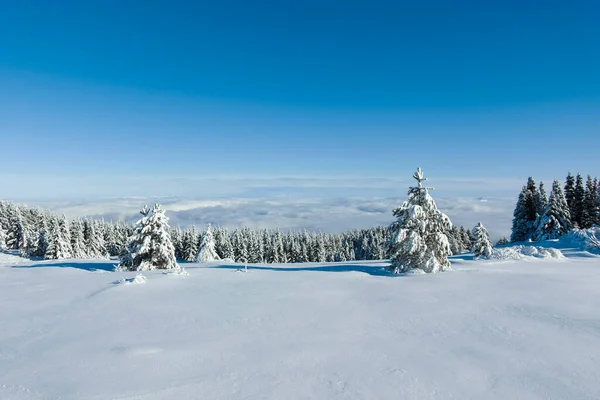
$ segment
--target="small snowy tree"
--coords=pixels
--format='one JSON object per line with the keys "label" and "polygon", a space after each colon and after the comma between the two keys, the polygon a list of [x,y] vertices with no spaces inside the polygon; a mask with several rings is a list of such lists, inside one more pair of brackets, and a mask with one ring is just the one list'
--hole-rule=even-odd
{"label": "small snowy tree", "polygon": [[509,242],[508,238],[504,237],[503,237],[497,241],[496,246],[502,246],[508,244]]}
{"label": "small snowy tree", "polygon": [[156,204],[151,211],[146,205],[141,212],[143,217],[137,222],[133,236],[129,245],[128,250],[121,258],[119,269],[123,270],[138,271],[142,271],[158,269],[174,269],[179,270],[180,268],[176,261],[174,247],[169,232],[168,219],[160,205]]}
{"label": "small snowy tree", "polygon": [[483,257],[488,258],[492,255],[492,247],[491,243],[489,239],[489,235],[485,227],[484,227],[480,221],[472,230],[472,235],[474,238],[474,243],[472,248],[472,252],[475,258]]}
{"label": "small snowy tree", "polygon": [[206,262],[220,260],[220,258],[216,251],[215,246],[215,242],[210,225],[208,225],[207,229],[202,238],[201,244],[196,258],[196,262]]}
{"label": "small snowy tree", "polygon": [[418,183],[418,187],[411,187],[408,193],[408,198],[399,208],[395,209],[393,213],[398,220],[391,225],[392,238],[389,244],[388,252],[394,272],[405,272],[411,269],[419,269],[428,273],[433,273],[450,269],[450,263],[448,258],[451,254],[450,244],[445,233],[450,230],[452,225],[449,218],[437,209],[435,202],[429,194],[428,190],[434,189],[421,186],[425,179],[419,167],[413,177]]}

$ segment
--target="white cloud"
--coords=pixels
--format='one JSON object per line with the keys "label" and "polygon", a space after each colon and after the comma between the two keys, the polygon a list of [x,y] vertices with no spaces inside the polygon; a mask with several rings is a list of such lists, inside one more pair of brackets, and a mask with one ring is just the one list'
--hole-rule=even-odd
{"label": "white cloud", "polygon": [[[294,198],[288,197],[207,199],[147,198],[102,199],[91,201],[29,201],[30,205],[37,205],[49,208],[58,213],[63,213],[70,217],[87,216],[116,220],[135,221],[139,216],[138,212],[144,204],[159,202],[166,208],[172,226],[180,225],[184,227],[194,225],[201,227],[209,223],[229,227],[278,228],[286,230],[298,230],[305,229],[329,232],[339,232],[352,229],[366,228],[378,225],[387,225],[393,221],[392,210],[405,199],[388,197],[376,198]],[[438,208],[447,214],[455,224],[471,227],[480,221],[487,227],[493,240],[509,234],[515,198],[486,198],[484,202],[479,198],[450,198],[438,197],[436,201]]]}

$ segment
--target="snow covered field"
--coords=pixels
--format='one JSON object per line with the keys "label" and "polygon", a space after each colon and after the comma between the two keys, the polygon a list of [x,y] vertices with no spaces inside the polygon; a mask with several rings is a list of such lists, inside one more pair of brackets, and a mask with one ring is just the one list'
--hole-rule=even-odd
{"label": "snow covered field", "polygon": [[388,276],[378,262],[250,266],[247,273],[237,271],[238,265],[185,266],[190,275],[168,275],[157,272],[146,272],[147,282],[124,284],[122,279],[136,274],[109,272],[115,261],[30,261],[6,254],[0,254],[0,399],[14,400],[45,399],[540,399],[600,399],[600,258],[575,250],[562,259],[472,261],[465,257],[452,257],[453,271],[428,275]]}

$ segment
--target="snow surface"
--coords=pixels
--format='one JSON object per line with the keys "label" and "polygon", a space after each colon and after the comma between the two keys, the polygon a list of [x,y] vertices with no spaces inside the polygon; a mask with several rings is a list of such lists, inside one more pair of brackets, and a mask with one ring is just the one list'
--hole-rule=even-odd
{"label": "snow surface", "polygon": [[469,255],[452,258],[453,271],[430,275],[389,276],[380,262],[317,264],[249,265],[246,274],[238,263],[183,264],[189,275],[166,274],[160,271],[144,272],[145,280],[132,272],[110,272],[116,261],[31,261],[0,253],[0,399],[19,400],[42,399],[532,399],[600,399],[600,257],[575,249],[561,249],[566,258],[474,261]]}

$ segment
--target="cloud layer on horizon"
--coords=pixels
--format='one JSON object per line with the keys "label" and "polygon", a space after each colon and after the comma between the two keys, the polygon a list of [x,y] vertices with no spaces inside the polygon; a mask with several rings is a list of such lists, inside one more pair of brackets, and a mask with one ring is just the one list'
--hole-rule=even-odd
{"label": "cloud layer on horizon", "polygon": [[[381,225],[388,225],[393,221],[392,210],[402,203],[404,199],[387,197],[375,198],[343,198],[339,197],[319,198],[293,198],[289,197],[269,198],[217,198],[200,200],[179,198],[154,198],[141,198],[101,199],[90,201],[28,201],[29,205],[47,208],[70,217],[90,217],[133,222],[138,219],[141,207],[145,204],[161,203],[166,210],[172,226],[188,227],[194,225],[200,228],[210,223],[230,228],[247,226],[253,228],[278,228],[284,230],[301,230],[305,229],[328,232],[338,232]],[[500,197],[493,198],[441,197],[436,199],[437,207],[449,216],[454,224],[471,228],[480,221],[487,227],[493,241],[509,234],[515,199]]]}

